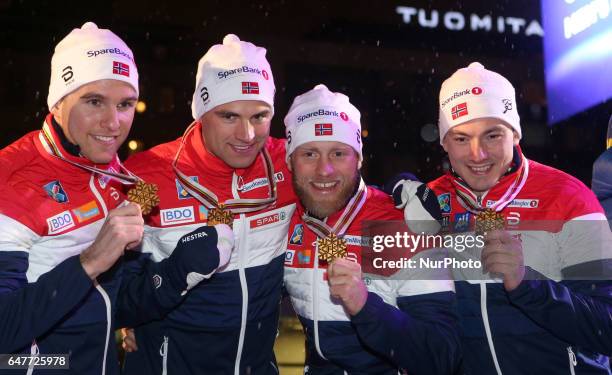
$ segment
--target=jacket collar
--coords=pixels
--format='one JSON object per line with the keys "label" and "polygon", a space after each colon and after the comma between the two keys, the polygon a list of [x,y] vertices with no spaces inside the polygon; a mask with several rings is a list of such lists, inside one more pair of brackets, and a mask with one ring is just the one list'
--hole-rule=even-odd
{"label": "jacket collar", "polygon": [[114,158],[112,162],[105,164],[97,164],[82,156],[76,156],[71,154],[64,146],[62,140],[62,135],[59,134],[53,125],[53,114],[48,114],[43,123],[43,128],[35,139],[35,145],[39,152],[53,167],[65,171],[69,171],[76,175],[78,170],[82,173],[87,173],[63,160],[55,155],[61,155],[63,158],[82,165],[99,168],[105,170],[117,163],[117,158]]}

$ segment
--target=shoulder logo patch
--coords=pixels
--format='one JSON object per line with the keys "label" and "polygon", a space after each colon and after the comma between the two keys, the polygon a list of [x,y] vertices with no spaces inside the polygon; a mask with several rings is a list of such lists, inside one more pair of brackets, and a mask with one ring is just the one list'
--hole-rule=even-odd
{"label": "shoulder logo patch", "polygon": [[438,203],[439,201],[440,209],[442,214],[450,214],[451,212],[451,198],[450,193],[445,193],[438,196]]}
{"label": "shoulder logo patch", "polygon": [[[175,179],[177,194],[178,199],[183,200],[192,198],[192,197],[179,181],[178,179]],[[199,183],[198,176],[188,176],[189,180],[193,181],[194,182]]]}
{"label": "shoulder logo patch", "polygon": [[44,189],[50,197],[59,203],[65,203],[69,201],[68,197],[59,180],[54,181],[50,182],[43,186]]}
{"label": "shoulder logo patch", "polygon": [[303,224],[297,224],[294,228],[290,238],[290,244],[297,245],[301,245],[303,240]]}

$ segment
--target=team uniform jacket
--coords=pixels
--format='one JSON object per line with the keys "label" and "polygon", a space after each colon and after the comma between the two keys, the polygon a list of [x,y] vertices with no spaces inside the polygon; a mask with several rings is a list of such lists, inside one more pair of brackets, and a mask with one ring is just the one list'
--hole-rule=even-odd
{"label": "team uniform jacket", "polygon": [[[97,286],[92,282],[81,265],[78,255],[93,243],[109,211],[125,201],[120,184],[101,175],[83,170],[53,156],[41,131],[33,131],[0,151],[0,353],[20,353],[44,356],[48,354],[69,354],[69,370],[64,370],[62,374],[118,374],[119,370],[114,333],[114,315],[117,307],[120,303],[125,311],[138,311],[137,321],[156,318],[180,301],[180,290],[174,290],[170,281],[163,288],[155,289],[149,278],[134,278],[131,284],[121,283],[121,261],[97,278]],[[61,145],[60,137],[53,128],[50,114],[46,120],[59,151],[68,159],[89,166],[94,165],[84,158],[69,155]],[[27,370],[0,370],[0,373],[44,374],[52,370],[31,369]],[[146,273],[154,272],[167,278],[172,276],[160,266],[155,265],[157,270],[145,269]],[[116,164],[97,165],[98,168],[120,170]]]}
{"label": "team uniform jacket", "polygon": [[[162,321],[137,327],[135,331],[139,351],[127,354],[125,374],[228,374],[232,373],[277,374],[273,345],[277,331],[284,259],[289,222],[295,209],[295,198],[291,185],[291,177],[285,164],[285,141],[270,138],[265,145],[273,161],[278,195],[276,204],[255,213],[235,215],[233,225],[235,245],[228,265],[220,269],[209,279],[188,292],[185,300]],[[171,165],[181,141],[179,139],[133,156],[126,163],[126,167],[144,180],[158,185],[160,198],[159,210],[152,213],[147,219],[142,252],[157,262],[170,255],[178,238],[207,222],[207,209],[198,201],[187,193],[178,182]],[[217,195],[220,202],[234,198],[268,198],[268,186],[262,157],[258,156],[250,167],[243,169],[233,169],[206,150],[201,134],[201,126],[199,122],[187,139],[177,167],[185,174]]]}
{"label": "team uniform jacket", "polygon": [[[609,278],[612,246],[609,230],[600,206],[592,192],[576,179],[556,169],[525,159],[528,164],[527,178],[515,199],[501,211],[506,223],[506,230],[522,242],[527,277],[513,292],[506,292],[501,279],[487,275],[456,275],[456,289],[464,358],[464,374],[609,374],[609,358],[599,354],[612,354],[612,283],[604,278]],[[468,232],[473,230],[475,216],[466,210],[458,200],[452,181],[457,177],[449,173],[430,183],[429,187],[437,194],[443,215],[443,229],[452,232]],[[516,170],[501,178],[496,185],[482,196],[480,204],[487,208],[504,194],[518,172]],[[456,253],[458,257],[481,260],[479,250]],[[595,268],[605,277],[589,281],[588,277]]]}
{"label": "team uniform jacket", "polygon": [[[306,336],[306,374],[313,374],[388,374],[397,374],[399,369],[404,369],[411,374],[452,374],[459,361],[459,341],[456,330],[456,319],[452,311],[454,296],[452,282],[447,280],[417,280],[423,274],[415,273],[416,279],[408,280],[402,277],[394,280],[376,275],[366,275],[365,282],[369,292],[366,304],[359,313],[352,317],[346,314],[341,303],[331,297],[326,273],[327,262],[318,260],[317,236],[301,221],[302,210],[298,209],[291,222],[288,249],[286,254],[284,282],[295,310],[304,328]],[[367,200],[347,230],[344,238],[347,242],[348,259],[362,264],[362,244],[367,243],[366,237],[362,237],[362,225],[365,220],[403,221],[403,213],[395,209],[389,196],[373,188],[367,187]],[[340,211],[327,219],[326,223],[332,227],[340,216]]]}

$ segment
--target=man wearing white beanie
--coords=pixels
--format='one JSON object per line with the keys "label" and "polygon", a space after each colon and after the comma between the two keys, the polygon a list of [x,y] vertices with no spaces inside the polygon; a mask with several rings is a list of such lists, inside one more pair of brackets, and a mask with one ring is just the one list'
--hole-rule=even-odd
{"label": "man wearing white beanie", "polygon": [[484,235],[484,247],[471,249],[455,256],[482,260],[483,269],[469,275],[455,273],[464,358],[463,374],[610,374],[609,358],[603,355],[612,353],[612,285],[610,281],[612,252],[610,233],[602,208],[592,192],[575,178],[555,169],[527,159],[518,145],[522,135],[514,88],[507,79],[475,62],[457,71],[442,84],[440,95],[440,141],[450,160],[452,171],[427,185],[438,195],[445,230],[457,232],[476,231]]}
{"label": "man wearing white beanie", "polygon": [[[127,136],[133,121],[135,103],[138,98],[138,74],[131,51],[123,41],[109,30],[99,28],[93,23],[89,22],[74,30],[58,43],[53,56],[48,101],[50,113],[43,122],[42,130],[31,132],[0,151],[2,178],[0,188],[0,352],[23,355],[3,358],[2,370],[17,370],[9,373],[44,373],[46,369],[60,369],[67,374],[119,374],[119,368],[113,331],[116,320],[143,321],[160,318],[179,302],[193,280],[193,275],[209,275],[219,266],[221,255],[217,249],[220,238],[212,228],[199,230],[200,236],[189,244],[178,245],[173,258],[162,264],[150,263],[145,266],[142,275],[123,281],[120,272],[124,250],[134,248],[142,241],[143,227],[140,205],[126,201],[122,185],[136,183],[136,177],[123,168],[115,153]],[[167,280],[163,286],[155,282],[155,278]],[[229,254],[232,245],[227,243],[225,253]]]}
{"label": "man wearing white beanie", "polygon": [[[293,186],[302,204],[292,218],[285,267],[285,285],[306,334],[306,374],[396,374],[400,371],[412,374],[452,374],[458,366],[460,355],[454,315],[451,308],[454,297],[452,281],[431,278],[420,272],[411,272],[412,279],[399,276],[395,280],[369,274],[366,284],[362,270],[365,255],[362,251],[363,225],[374,220],[388,224],[403,221],[402,212],[395,209],[390,197],[377,189],[366,186],[360,175],[362,152],[360,113],[343,94],[330,92],[325,85],[317,85],[314,89],[296,97],[285,119],[289,168],[293,173]],[[340,247],[340,254],[329,253]]]}
{"label": "man wearing white beanie", "polygon": [[176,239],[203,224],[226,222],[232,226],[236,243],[229,263],[208,280],[190,291],[181,305],[159,322],[138,326],[123,339],[128,351],[124,370],[125,374],[278,374],[272,346],[277,333],[284,259],[289,221],[295,208],[295,199],[285,161],[285,141],[268,137],[274,110],[274,79],[264,49],[230,34],[224,37],[222,44],[212,46],[199,61],[191,110],[194,121],[181,138],[135,155],[125,164],[141,177],[159,185],[160,209],[147,217],[142,252],[157,262],[172,254]]}

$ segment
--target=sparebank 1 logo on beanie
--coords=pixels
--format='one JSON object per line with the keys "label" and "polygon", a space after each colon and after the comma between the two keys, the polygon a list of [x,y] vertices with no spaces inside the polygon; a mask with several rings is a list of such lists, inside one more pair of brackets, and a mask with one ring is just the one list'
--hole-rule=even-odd
{"label": "sparebank 1 logo on beanie", "polygon": [[515,130],[520,138],[521,134],[520,120],[516,106],[516,100],[515,89],[509,81],[498,73],[485,69],[483,65],[477,62],[473,62],[467,67],[458,70],[442,84],[439,97],[439,123],[440,143],[442,143],[446,134],[450,128],[475,119],[490,117],[499,119],[506,123]]}
{"label": "sparebank 1 logo on beanie", "polygon": [[47,102],[49,110],[66,95],[84,85],[98,80],[111,79],[123,81],[131,85],[138,95],[138,73],[132,52],[125,42],[108,29],[99,29],[94,22],[87,22],[80,28],[75,28],[63,39],[57,45],[51,61],[51,77]]}
{"label": "sparebank 1 logo on beanie", "polygon": [[305,143],[315,141],[338,141],[349,145],[359,154],[359,161],[363,161],[362,148],[360,113],[350,102],[348,97],[344,94],[331,92],[325,85],[319,84],[309,91],[296,97],[284,120],[286,128],[287,146],[287,160],[296,148]]}
{"label": "sparebank 1 logo on beanie", "polygon": [[230,102],[240,100],[258,100],[267,103],[274,111],[274,101],[275,87],[271,69],[266,57],[266,49],[258,47],[251,43],[240,40],[236,35],[228,34],[223,38],[223,44],[213,45],[199,61],[196,79],[196,84],[191,106],[193,119],[197,120],[204,114],[217,106]]}

